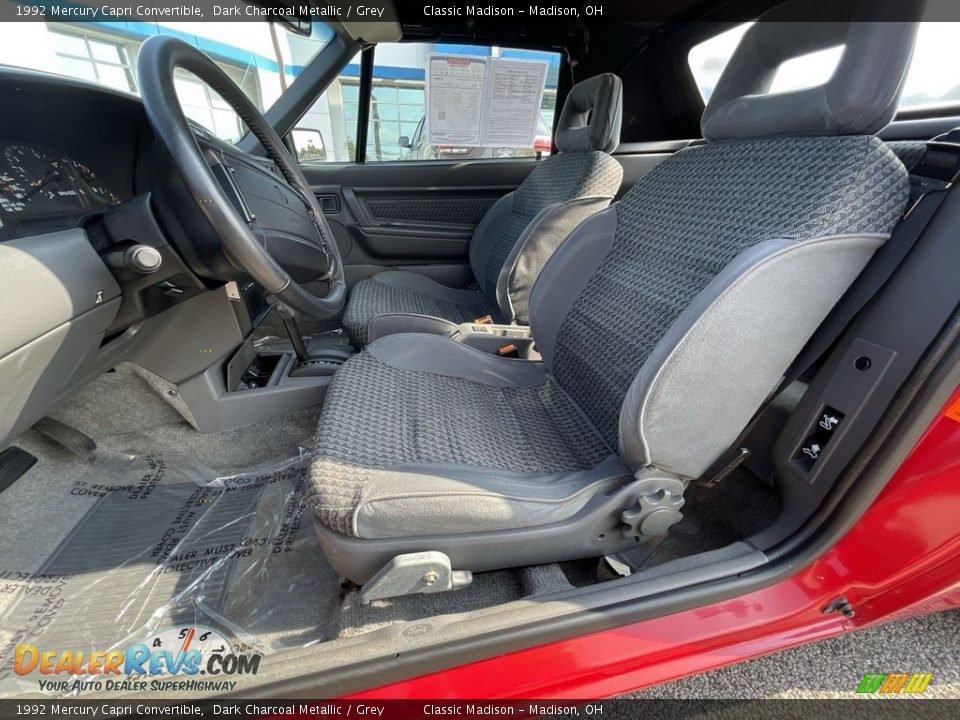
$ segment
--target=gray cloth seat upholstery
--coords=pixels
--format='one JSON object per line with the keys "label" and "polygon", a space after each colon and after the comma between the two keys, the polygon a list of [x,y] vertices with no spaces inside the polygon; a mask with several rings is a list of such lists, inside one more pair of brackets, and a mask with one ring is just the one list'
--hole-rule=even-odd
{"label": "gray cloth seat upholstery", "polygon": [[[396,334],[376,341],[343,367],[331,389],[317,435],[323,446],[312,469],[313,501],[323,524],[351,537],[378,538],[419,534],[426,525],[434,533],[458,533],[527,526],[570,516],[590,498],[592,488],[621,481],[629,472],[540,364],[489,355],[437,335]],[[358,433],[372,441],[356,443]]]}
{"label": "gray cloth seat upholstery", "polygon": [[[851,51],[870,61],[878,44],[887,49],[885,69],[857,122],[842,123],[834,135],[823,135],[827,117],[797,123],[789,97],[759,94],[748,99],[762,119],[751,136],[743,126],[750,114],[730,113],[732,126],[708,107],[709,142],[681,150],[641,179],[618,203],[582,222],[549,259],[530,295],[530,325],[544,361],[532,362],[485,355],[444,337],[402,333],[373,342],[339,370],[322,411],[310,479],[320,535],[329,558],[347,576],[362,581],[399,551],[440,550],[460,568],[477,570],[600,555],[625,549],[635,539],[617,529],[624,506],[605,511],[605,500],[653,477],[681,483],[702,475],[731,444],[817,328],[895,226],[906,205],[910,182],[901,161],[873,132],[893,117],[917,23],[822,23],[822,32],[848,39],[843,72],[862,73]],[[758,23],[745,34],[744,48],[765,47],[768,32],[777,39],[780,61],[823,45],[819,37]],[[607,512],[606,530],[570,540],[592,513]],[[726,75],[717,83],[717,103],[731,102],[729,84],[755,91],[755,84]],[[777,112],[786,113],[789,137],[769,137]],[[731,63],[734,72],[767,72],[769,63]],[[835,74],[828,84],[850,80]]]}
{"label": "gray cloth seat upholstery", "polygon": [[450,288],[420,274],[400,271],[386,271],[355,285],[344,321],[344,327],[354,347],[362,347],[369,339],[406,331],[443,333],[450,326],[473,321],[488,314],[495,323],[504,322],[499,309],[490,303],[479,290],[472,288],[460,289]]}
{"label": "gray cloth seat upholstery", "polygon": [[912,172],[916,165],[922,160],[927,148],[927,141],[921,141],[907,140],[905,141],[891,141],[887,142],[888,147],[894,152],[904,165],[908,172]]}
{"label": "gray cloth seat upholstery", "polygon": [[559,153],[543,159],[517,189],[498,200],[477,225],[469,246],[469,262],[477,287],[465,290],[449,288],[410,271],[389,271],[359,282],[352,288],[342,324],[353,345],[358,348],[377,338],[398,332],[415,331],[441,333],[450,332],[455,325],[489,315],[498,323],[527,323],[530,289],[548,258],[564,238],[586,217],[608,206],[619,189],[623,174],[622,166],[608,154],[618,145],[621,119],[621,82],[614,74],[603,74],[576,84],[567,95],[555,139]]}

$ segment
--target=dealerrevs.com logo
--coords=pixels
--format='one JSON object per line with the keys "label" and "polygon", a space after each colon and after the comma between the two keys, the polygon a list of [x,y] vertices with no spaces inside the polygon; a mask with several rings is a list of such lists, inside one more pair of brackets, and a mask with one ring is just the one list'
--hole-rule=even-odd
{"label": "dealerrevs.com logo", "polygon": [[[14,670],[18,676],[38,675],[39,690],[54,692],[176,690],[231,690],[237,681],[227,680],[222,676],[253,675],[258,672],[262,656],[257,653],[236,653],[226,639],[214,630],[197,625],[165,630],[122,650],[42,649],[34,644],[20,644],[15,647]],[[196,676],[205,676],[210,679],[199,680]],[[191,679],[176,679],[187,675]]]}

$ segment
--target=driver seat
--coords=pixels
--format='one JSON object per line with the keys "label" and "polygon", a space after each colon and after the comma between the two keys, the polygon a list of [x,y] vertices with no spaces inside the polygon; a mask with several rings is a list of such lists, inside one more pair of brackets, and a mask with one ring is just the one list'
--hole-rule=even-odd
{"label": "driver seat", "polygon": [[502,197],[488,210],[475,229],[469,245],[469,262],[477,287],[463,289],[444,286],[423,275],[405,271],[386,271],[357,283],[351,291],[342,326],[357,350],[378,338],[398,332],[424,332],[450,335],[459,324],[488,316],[496,323],[528,323],[529,293],[538,274],[555,249],[579,222],[608,206],[620,188],[624,169],[610,154],[619,143],[622,103],[620,78],[608,72],[574,84],[564,102],[555,138],[559,153],[542,159],[518,188]]}
{"label": "driver seat", "polygon": [[[399,334],[379,339],[345,364],[335,377],[320,418],[308,498],[316,512],[318,533],[327,558],[344,576],[359,583],[403,568],[405,559],[444,555],[452,568],[477,571],[608,555],[663,536],[681,516],[685,485],[703,474],[727,450],[839,298],[890,234],[906,206],[910,184],[902,163],[875,134],[892,119],[912,52],[917,23],[775,22],[793,3],[770,12],[746,33],[701,118],[705,143],[680,150],[637,183],[620,202],[584,221],[549,260],[531,294],[530,323],[543,363],[492,356],[437,335]],[[788,59],[840,44],[846,45],[838,69],[825,85],[782,94],[764,94],[777,68]],[[418,580],[403,592],[430,591]]]}

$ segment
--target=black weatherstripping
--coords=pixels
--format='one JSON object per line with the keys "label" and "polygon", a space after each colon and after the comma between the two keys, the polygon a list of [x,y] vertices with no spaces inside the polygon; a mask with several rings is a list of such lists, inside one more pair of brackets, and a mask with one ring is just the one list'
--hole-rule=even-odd
{"label": "black weatherstripping", "polygon": [[361,164],[365,162],[368,127],[370,112],[375,45],[364,49],[361,55],[361,68],[358,111],[355,162]]}

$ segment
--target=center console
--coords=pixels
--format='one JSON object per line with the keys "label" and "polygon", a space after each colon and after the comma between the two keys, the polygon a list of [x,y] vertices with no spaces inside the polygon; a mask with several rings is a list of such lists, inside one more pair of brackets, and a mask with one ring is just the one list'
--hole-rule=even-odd
{"label": "center console", "polygon": [[332,349],[320,349],[302,362],[293,351],[261,350],[255,347],[251,338],[247,338],[224,365],[217,364],[180,385],[179,390],[199,429],[204,432],[224,431],[322,403],[335,373],[348,358],[350,353]]}
{"label": "center console", "polygon": [[231,392],[241,392],[276,387],[289,377],[331,377],[349,357],[349,353],[332,349],[324,349],[308,353],[307,359],[301,361],[292,351],[266,350],[257,349],[251,342],[245,342],[228,362],[226,366],[226,388]]}
{"label": "center console", "polygon": [[327,347],[308,349],[296,322],[290,320],[290,343],[272,347],[256,347],[253,331],[269,309],[256,295],[232,284],[217,291],[212,291],[187,301],[159,317],[149,335],[150,339],[132,359],[173,385],[168,394],[178,410],[201,432],[221,432],[321,404],[335,373],[350,356],[345,350]]}
{"label": "center console", "polygon": [[540,356],[529,328],[520,326],[476,323],[463,323],[458,326],[451,337],[461,343],[486,353],[507,357],[511,357],[530,360],[539,360]]}
{"label": "center console", "polygon": [[[225,431],[321,404],[338,369],[351,357],[347,343],[309,347],[292,312],[278,304],[271,306],[286,328],[290,343],[256,345],[253,331],[270,309],[257,286],[232,284],[185,300],[145,323],[138,343],[127,359],[140,365],[170,385],[165,393],[171,403],[201,432]],[[448,335],[456,341],[490,355],[533,361],[542,359],[528,327],[470,322],[457,325]]]}

